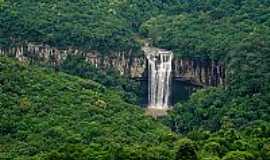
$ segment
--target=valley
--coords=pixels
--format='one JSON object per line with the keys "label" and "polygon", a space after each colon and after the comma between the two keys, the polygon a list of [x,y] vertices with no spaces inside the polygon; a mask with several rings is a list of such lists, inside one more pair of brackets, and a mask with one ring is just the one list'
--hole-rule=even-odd
{"label": "valley", "polygon": [[7,160],[270,160],[270,13],[270,0],[93,0],[0,0],[0,159]]}

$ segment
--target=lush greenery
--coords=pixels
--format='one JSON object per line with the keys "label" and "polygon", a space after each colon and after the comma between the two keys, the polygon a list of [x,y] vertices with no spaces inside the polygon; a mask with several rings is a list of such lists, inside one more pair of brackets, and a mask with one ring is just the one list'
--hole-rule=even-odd
{"label": "lush greenery", "polygon": [[114,14],[114,11],[110,9],[110,6],[118,5],[107,1],[107,2],[80,0],[81,1],[63,0],[42,0],[38,1],[26,0],[21,1],[13,0],[7,0],[4,4],[1,10],[0,15],[1,30],[0,31],[2,45],[16,45],[31,42],[35,42],[44,43],[59,47],[78,47],[86,49],[92,49],[105,50],[111,48],[116,50],[120,49],[136,47],[136,43],[129,37],[133,37],[133,33],[129,28],[128,22],[123,18]]}
{"label": "lush greenery", "polygon": [[141,1],[131,0],[108,0],[96,1],[80,0],[76,1],[68,0],[60,0],[56,1],[40,0],[36,1],[28,0],[6,0],[0,2],[1,6],[0,11],[0,46],[6,46],[23,44],[29,42],[43,43],[59,47],[72,47],[90,50],[97,50],[103,53],[109,53],[110,51],[129,50],[129,49],[138,50],[140,45],[140,37],[150,38],[154,45],[173,50],[178,56],[198,57],[222,59],[232,50],[239,45],[241,45],[243,40],[255,38],[260,38],[269,42],[270,26],[270,2],[267,0],[211,0],[204,1],[198,0],[146,0]]}
{"label": "lush greenery", "polygon": [[[0,82],[1,134],[0,157],[6,159],[180,159],[194,160],[199,159],[211,159],[236,160],[240,158],[246,160],[268,160],[270,152],[269,96],[265,87],[249,96],[245,94],[250,92],[235,92],[237,85],[232,85],[226,89],[222,88],[212,88],[201,90],[194,94],[188,102],[176,105],[174,110],[162,121],[184,138],[178,138],[165,127],[144,116],[141,108],[125,103],[118,93],[90,80],[86,80],[59,72],[18,63],[8,58],[0,57]],[[71,67],[65,66],[65,71],[88,78],[86,73],[92,72],[72,72]],[[87,70],[89,66],[85,65],[78,68]],[[81,64],[74,60],[74,64]]]}
{"label": "lush greenery", "polygon": [[129,103],[134,104],[140,104],[141,102],[141,97],[144,96],[141,90],[140,83],[124,75],[120,75],[120,73],[111,68],[112,69],[106,69],[102,70],[98,69],[93,65],[90,64],[86,62],[84,57],[80,56],[68,56],[66,60],[56,68],[59,70],[72,75],[76,75],[81,77],[84,78],[93,80],[103,85],[108,88],[112,89],[120,94],[122,99]]}
{"label": "lush greenery", "polygon": [[62,47],[72,47],[95,50],[105,53],[112,50],[117,51],[131,49],[137,50],[139,45],[135,40],[137,36],[136,32],[141,23],[147,19],[152,15],[158,14],[161,8],[166,8],[167,4],[162,1],[157,1],[153,0],[147,1],[125,0],[90,0],[80,0],[76,1],[70,0],[40,0],[36,1],[30,0],[5,0],[0,9],[0,45],[3,46],[17,45],[32,42],[45,43],[53,46]]}
{"label": "lush greenery", "polygon": [[[235,159],[242,157],[237,154],[243,154],[250,155],[251,159],[269,159],[270,133],[269,113],[270,111],[270,97],[269,92],[255,94],[251,96],[245,95],[241,96],[221,88],[213,88],[209,89],[205,89],[198,91],[191,96],[190,100],[184,103],[176,105],[173,111],[169,115],[163,119],[164,123],[171,127],[176,133],[183,134],[195,142],[200,146],[199,149],[200,155],[204,158],[211,157],[210,159],[215,159],[212,157],[227,159],[226,157],[234,157],[230,154],[236,154]],[[246,160],[250,158],[242,158]]]}
{"label": "lush greenery", "polygon": [[[235,51],[238,46],[248,39],[263,39],[269,43],[270,39],[268,35],[270,34],[270,1],[266,0],[208,0],[210,1],[192,0],[188,1],[184,0],[179,0],[180,3],[171,7],[167,14],[163,14],[151,18],[140,27],[140,30],[143,35],[147,36],[153,40],[154,45],[173,50],[175,54],[181,56],[210,58],[215,59],[224,59],[228,52]],[[250,46],[255,46],[255,43]]]}
{"label": "lush greenery", "polygon": [[[179,44],[180,40],[179,36],[183,34],[187,37],[181,39],[181,45],[177,46],[171,46],[176,52],[185,56],[212,58],[222,60],[226,63],[226,87],[217,87],[200,90],[193,94],[189,100],[181,104],[177,104],[172,112],[164,119],[164,123],[171,127],[175,131],[186,135],[191,139],[197,141],[201,146],[200,151],[203,157],[211,157],[208,159],[269,159],[270,127],[270,120],[269,116],[270,112],[270,60],[269,17],[264,17],[269,9],[269,1],[243,1],[239,4],[234,4],[240,1],[235,1],[235,3],[218,3],[218,7],[205,3],[210,7],[187,10],[184,15],[173,16],[180,19],[176,21],[171,21],[176,28],[165,31],[161,33],[168,41],[162,39],[154,42],[168,47],[171,43]],[[169,19],[163,18],[154,22],[156,20],[151,20],[144,24],[146,28],[154,24],[159,28],[162,20],[169,21],[170,15]],[[216,17],[212,17],[217,15],[217,11],[224,13]],[[170,38],[165,36],[165,34],[171,34]],[[189,22],[193,24],[188,28]],[[175,40],[174,36],[179,38]],[[225,7],[222,11],[221,7]],[[201,41],[197,43],[194,41]]]}
{"label": "lush greenery", "polygon": [[90,80],[86,80],[68,75],[60,72],[56,73],[49,70],[21,64],[7,58],[0,57],[0,135],[0,158],[5,159],[104,159],[171,159],[174,155],[174,150],[173,145],[177,137],[164,126],[144,116],[143,110],[138,107],[123,102],[118,94]]}
{"label": "lush greenery", "polygon": [[[171,119],[174,121],[182,121],[173,127],[179,132],[187,132],[192,130],[201,128],[213,131],[216,131],[222,128],[222,126],[230,124],[230,127],[238,128],[251,122],[258,120],[263,120],[269,123],[270,119],[269,115],[270,111],[270,67],[270,43],[266,43],[265,41],[258,39],[249,39],[240,46],[238,46],[237,51],[229,53],[229,60],[227,64],[227,68],[229,71],[227,74],[227,78],[228,82],[226,87],[219,87],[204,89],[199,91],[191,96],[190,100],[183,104],[177,105],[175,109],[176,115]],[[254,46],[250,47],[252,43]]]}
{"label": "lush greenery", "polygon": [[7,47],[25,44],[29,42],[41,43],[62,48],[70,47],[85,50],[96,50],[105,55],[115,51],[137,51],[145,38],[152,42],[154,46],[173,50],[176,56],[194,58],[212,59],[224,62],[226,69],[226,86],[213,87],[200,90],[193,94],[188,101],[175,105],[169,115],[160,119],[163,124],[144,116],[142,109],[129,103],[137,103],[140,94],[136,84],[112,71],[101,71],[88,64],[79,57],[69,57],[59,68],[59,72],[19,63],[4,57],[0,57],[0,159],[134,159],[223,160],[270,160],[270,154],[270,0],[264,0],[82,0],[0,0],[0,47]]}
{"label": "lush greenery", "polygon": [[[197,4],[194,9],[186,10],[186,8],[192,7],[190,4],[183,8],[185,13],[178,15],[171,15],[167,19],[163,17],[159,20],[152,19],[144,24],[144,29],[153,27],[158,30],[163,30],[164,32],[155,32],[154,29],[149,32],[149,36],[153,35],[163,37],[158,40],[154,37],[154,42],[168,48],[172,47],[178,54],[185,56],[210,58],[222,60],[226,63],[226,87],[216,87],[200,90],[193,94],[189,100],[181,104],[177,104],[172,112],[164,119],[164,123],[171,127],[175,132],[184,134],[201,145],[199,149],[202,156],[211,159],[269,159],[270,127],[270,120],[269,116],[270,112],[270,57],[269,16],[267,17],[269,6],[269,1],[235,1],[235,3],[216,3],[216,5],[209,3],[200,3],[205,5],[199,9]],[[163,21],[170,21],[174,24],[170,26],[177,28],[161,29]],[[178,18],[178,21],[172,21],[173,18]]]}

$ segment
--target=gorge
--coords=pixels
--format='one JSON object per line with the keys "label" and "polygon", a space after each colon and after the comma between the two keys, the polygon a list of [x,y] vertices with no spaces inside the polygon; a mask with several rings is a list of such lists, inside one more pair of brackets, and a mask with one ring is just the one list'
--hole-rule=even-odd
{"label": "gorge", "polygon": [[[88,63],[92,64],[96,67],[104,70],[109,69],[113,69],[117,71],[122,75],[124,75],[139,81],[143,84],[142,90],[147,94],[153,96],[149,96],[142,101],[142,105],[147,105],[147,102],[150,101],[150,106],[153,106],[153,104],[167,108],[169,102],[174,104],[188,97],[192,92],[194,88],[199,87],[216,86],[225,84],[225,68],[222,62],[206,59],[185,58],[168,56],[160,56],[159,59],[163,61],[169,60],[172,65],[168,66],[164,62],[164,67],[171,70],[170,75],[166,73],[162,75],[163,79],[167,79],[166,81],[171,78],[171,83],[165,84],[166,88],[160,88],[147,84],[147,78],[152,75],[152,80],[156,81],[154,74],[151,74],[151,67],[158,67],[152,62],[151,57],[145,53],[150,52],[148,48],[142,48],[143,52],[135,54],[132,50],[125,52],[111,53],[107,56],[96,51],[84,51],[72,48],[62,49],[52,47],[45,45],[30,43],[22,46],[11,48],[4,48],[0,49],[0,54],[6,54],[10,56],[15,57],[21,61],[42,64],[48,64],[56,68],[65,61],[68,56],[74,56],[78,55],[83,56]],[[164,90],[168,90],[170,85],[174,86],[171,91],[171,95],[164,93]],[[158,100],[151,98],[158,96],[163,98]],[[154,53],[158,50],[162,52],[168,52],[154,48]],[[163,83],[161,80],[159,84]],[[156,82],[151,84],[157,84]]]}
{"label": "gorge", "polygon": [[100,0],[0,0],[0,160],[150,160],[270,160],[270,0]]}

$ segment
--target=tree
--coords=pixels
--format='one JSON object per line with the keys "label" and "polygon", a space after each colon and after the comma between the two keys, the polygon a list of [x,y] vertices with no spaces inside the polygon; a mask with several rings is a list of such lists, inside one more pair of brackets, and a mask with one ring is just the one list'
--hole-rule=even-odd
{"label": "tree", "polygon": [[182,139],[178,141],[177,144],[176,160],[198,160],[197,152],[197,148],[194,142],[193,142],[189,139]]}
{"label": "tree", "polygon": [[223,160],[256,160],[256,158],[251,153],[244,151],[230,151],[232,152],[228,152],[222,159]]}

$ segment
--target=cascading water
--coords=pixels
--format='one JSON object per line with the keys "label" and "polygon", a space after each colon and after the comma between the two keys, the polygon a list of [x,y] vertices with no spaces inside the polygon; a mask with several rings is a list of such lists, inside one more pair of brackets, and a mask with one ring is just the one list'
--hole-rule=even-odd
{"label": "cascading water", "polygon": [[170,89],[171,77],[172,65],[173,53],[169,51],[159,49],[155,48],[145,47],[143,49],[148,60],[148,91],[148,96],[149,104],[148,108],[153,109],[160,109],[165,110],[169,108],[169,103]]}

